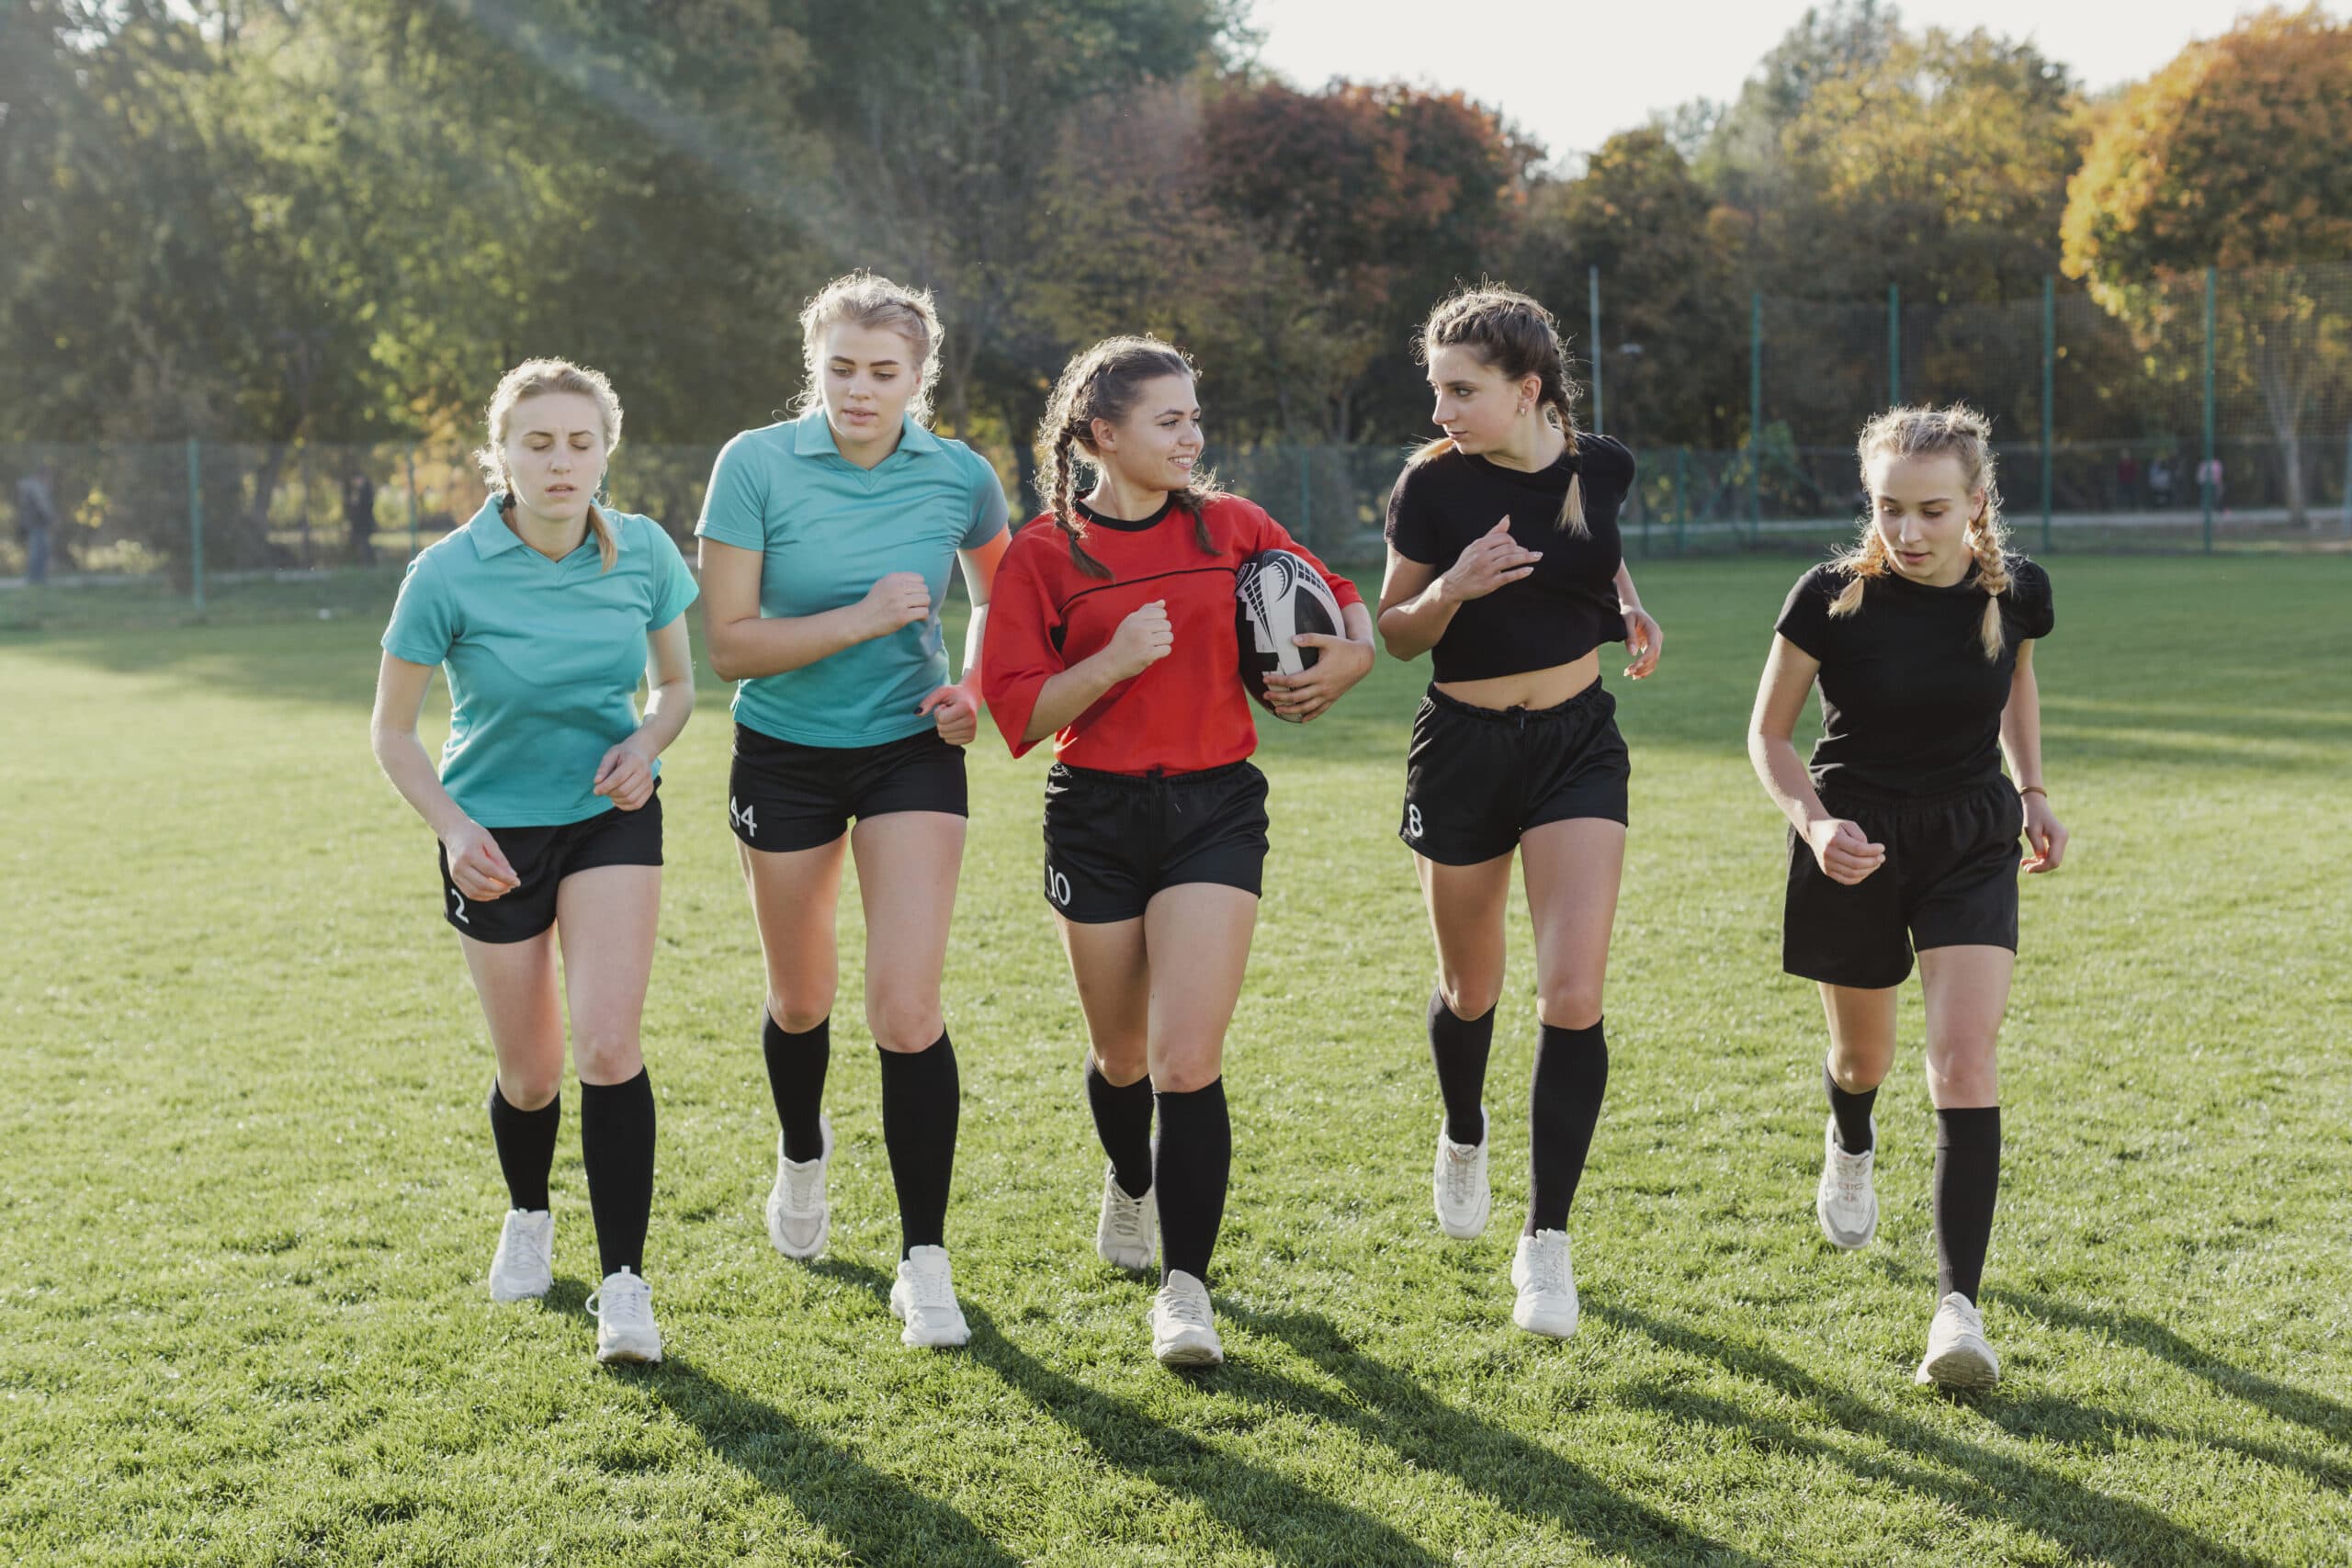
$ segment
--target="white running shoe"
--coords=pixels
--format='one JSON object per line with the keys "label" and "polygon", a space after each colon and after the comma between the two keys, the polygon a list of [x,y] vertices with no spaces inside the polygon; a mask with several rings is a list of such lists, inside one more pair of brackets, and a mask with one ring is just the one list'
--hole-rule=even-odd
{"label": "white running shoe", "polygon": [[1442,1116],[1437,1138],[1432,1183],[1433,1206],[1444,1235],[1458,1239],[1474,1239],[1482,1235],[1490,1215],[1491,1193],[1487,1172],[1487,1133],[1491,1128],[1482,1106],[1482,1136],[1476,1145],[1457,1144],[1449,1137]]}
{"label": "white running shoe", "polygon": [[918,1246],[900,1262],[889,1299],[890,1312],[903,1322],[901,1343],[913,1348],[957,1348],[967,1345],[970,1333],[954,1292],[948,1256],[943,1247]]}
{"label": "white running shoe", "polygon": [[1220,1365],[1224,1359],[1220,1341],[1214,1325],[1211,1299],[1204,1282],[1190,1273],[1172,1269],[1155,1297],[1148,1315],[1155,1356],[1162,1364],[1175,1369]]}
{"label": "white running shoe", "polygon": [[1518,1293],[1512,1319],[1522,1329],[1560,1338],[1572,1337],[1579,1321],[1579,1303],[1570,1259],[1569,1239],[1564,1231],[1547,1229],[1519,1239],[1510,1276]]}
{"label": "white running shoe", "polygon": [[658,1363],[662,1359],[662,1339],[651,1310],[650,1286],[626,1267],[605,1277],[597,1291],[589,1296],[584,1308],[598,1319],[596,1359],[602,1363],[626,1362]]}
{"label": "white running shoe", "polygon": [[785,1256],[803,1259],[813,1258],[822,1251],[829,1237],[829,1207],[826,1180],[828,1160],[835,1145],[828,1119],[820,1115],[821,1153],[814,1159],[797,1163],[785,1158],[781,1133],[777,1144],[777,1170],[764,1212],[772,1245]]}
{"label": "white running shoe", "polygon": [[1857,1155],[1846,1152],[1838,1141],[1836,1117],[1830,1116],[1825,1134],[1825,1157],[1816,1192],[1816,1213],[1823,1235],[1835,1247],[1846,1250],[1859,1249],[1873,1238],[1879,1215],[1872,1178],[1876,1137],[1875,1120],[1871,1118],[1872,1148]]}
{"label": "white running shoe", "polygon": [[494,1302],[512,1302],[542,1298],[552,1286],[552,1212],[508,1210],[490,1272],[490,1293]]}
{"label": "white running shoe", "polygon": [[1114,1170],[1106,1169],[1096,1241],[1098,1255],[1106,1262],[1125,1269],[1141,1270],[1149,1268],[1156,1247],[1156,1208],[1153,1192],[1148,1190],[1139,1197],[1130,1197],[1117,1180]]}
{"label": "white running shoe", "polygon": [[1998,1362],[1984,1336],[1981,1311],[1965,1296],[1956,1292],[1947,1294],[1939,1304],[1930,1326],[1927,1352],[1915,1375],[1915,1382],[1967,1390],[1989,1389],[1999,1382]]}

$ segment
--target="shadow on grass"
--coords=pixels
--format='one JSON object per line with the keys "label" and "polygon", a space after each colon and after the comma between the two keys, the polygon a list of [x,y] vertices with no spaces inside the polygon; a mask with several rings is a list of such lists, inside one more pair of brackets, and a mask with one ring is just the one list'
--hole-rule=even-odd
{"label": "shadow on grass", "polygon": [[[1996,1298],[2044,1321],[2105,1337],[2147,1352],[2201,1380],[2218,1391],[2256,1405],[2279,1419],[2309,1428],[2337,1444],[2352,1446],[2352,1408],[2324,1395],[2300,1389],[2221,1360],[2158,1322],[2129,1313],[2091,1308],[2030,1292],[1998,1289]],[[2330,1466],[2340,1477],[2343,1467]],[[2330,1484],[2344,1485],[2340,1478]]]}
{"label": "shadow on grass", "polygon": [[[967,1353],[1048,1417],[1087,1444],[1102,1462],[1145,1478],[1171,1494],[1189,1498],[1276,1562],[1299,1564],[1392,1564],[1435,1568],[1446,1561],[1362,1510],[1318,1495],[1272,1471],[1237,1459],[1117,1398],[1047,1367],[1013,1345],[985,1311],[967,1300],[962,1304],[973,1332]],[[829,1260],[820,1266],[825,1273],[888,1298],[888,1278],[876,1267]],[[1201,1375],[1204,1385],[1215,1389],[1231,1376],[1229,1369]]]}
{"label": "shadow on grass", "polygon": [[[1728,1432],[1742,1432],[1771,1452],[1796,1454],[1837,1463],[1857,1474],[1934,1497],[1968,1515],[2002,1519],[2054,1542],[2074,1557],[2125,1562],[2185,1562],[2253,1568],[2261,1561],[2233,1551],[2147,1507],[2094,1491],[2062,1476],[1873,1406],[1845,1387],[1826,1382],[1767,1349],[1724,1339],[1694,1326],[1611,1304],[1588,1303],[1586,1313],[1668,1348],[1708,1360],[1816,1406],[1845,1430],[1876,1437],[1925,1464],[1882,1459],[1840,1449],[1785,1421],[1707,1394],[1667,1387],[1635,1397],[1674,1420]],[[1982,1403],[1996,1406],[2002,1396],[1996,1393]]]}
{"label": "shadow on grass", "polygon": [[673,1356],[662,1364],[624,1372],[699,1432],[707,1449],[790,1503],[861,1563],[927,1568],[943,1564],[1013,1565],[1018,1561],[959,1512],[867,1464],[833,1442],[805,1430],[773,1404],[718,1381],[683,1359]]}
{"label": "shadow on grass", "polygon": [[1625,1495],[1540,1444],[1465,1414],[1438,1399],[1411,1376],[1363,1353],[1329,1320],[1311,1314],[1260,1313],[1225,1303],[1219,1310],[1229,1321],[1283,1342],[1345,1387],[1350,1398],[1314,1389],[1243,1363],[1227,1368],[1227,1387],[1353,1431],[1420,1468],[1447,1474],[1508,1510],[1549,1524],[1588,1543],[1596,1551],[1640,1562],[1754,1563],[1760,1561]]}

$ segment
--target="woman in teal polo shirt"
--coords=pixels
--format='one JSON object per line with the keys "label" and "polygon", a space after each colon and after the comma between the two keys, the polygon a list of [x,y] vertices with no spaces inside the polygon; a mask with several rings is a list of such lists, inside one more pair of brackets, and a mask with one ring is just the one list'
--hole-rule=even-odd
{"label": "woman in teal polo shirt", "polygon": [[[956,1058],[943,1019],[941,979],[967,816],[963,750],[978,728],[979,647],[990,584],[1007,544],[1005,497],[989,462],[924,426],[942,333],[928,295],[861,272],[829,284],[800,315],[808,379],[798,418],[739,434],[718,455],[699,525],[707,637],[714,670],[737,684],[729,808],[766,963],[761,1040],[782,1131],[766,1216],[772,1244],[790,1258],[816,1257],[830,1235],[825,1168],[833,1137],[820,1109],[837,978],[834,914],[844,852],[854,855],[866,925],[865,1019],[881,1052],[883,1134],[900,1209],[901,1258],[890,1303],[908,1346],[960,1347],[968,1337],[953,1289],[944,1235],[960,1098]],[[973,609],[960,683],[950,684],[939,606],[958,558]]]}
{"label": "woman in teal polo shirt", "polygon": [[[662,1348],[641,1266],[652,1190],[655,1109],[639,1036],[653,953],[662,857],[658,757],[686,723],[695,696],[684,610],[697,592],[675,544],[649,518],[599,509],[593,500],[621,429],[621,409],[605,378],[560,360],[532,360],[506,374],[488,409],[489,443],[479,457],[494,491],[475,518],[413,560],[386,632],[372,726],[373,751],[390,780],[440,839],[446,919],[458,931],[498,1058],[488,1110],[511,1204],[491,1270],[491,1294],[501,1301],[542,1296],[551,1284],[552,1222],[547,1189],[559,1124],[567,1001],[580,1078],[582,1156],[601,1255],[602,1284],[593,1297],[599,1361],[660,1361]],[[444,669],[451,697],[450,730],[437,773],[415,735],[416,719],[435,665]],[[641,674],[651,683],[641,718],[632,700]]]}

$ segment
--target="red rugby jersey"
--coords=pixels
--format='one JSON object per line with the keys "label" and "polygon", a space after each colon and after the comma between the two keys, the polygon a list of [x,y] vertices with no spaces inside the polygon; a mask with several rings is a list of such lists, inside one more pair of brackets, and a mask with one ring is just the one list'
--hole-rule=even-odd
{"label": "red rugby jersey", "polygon": [[1071,561],[1067,536],[1045,514],[1017,532],[993,581],[984,642],[982,686],[988,707],[1016,757],[1035,744],[1022,739],[1046,681],[1104,648],[1126,615],[1148,603],[1164,599],[1173,635],[1171,651],[1136,677],[1114,685],[1054,739],[1056,759],[1075,766],[1120,773],[1193,772],[1236,762],[1252,754],[1257,739],[1250,699],[1240,678],[1235,619],[1236,568],[1268,548],[1292,550],[1313,563],[1342,606],[1363,602],[1353,583],[1328,570],[1261,507],[1238,497],[1220,496],[1206,502],[1203,515],[1216,552],[1202,550],[1191,516],[1170,502],[1151,519],[1136,522],[1089,517],[1083,545],[1089,554],[1112,570],[1109,580],[1087,576]]}

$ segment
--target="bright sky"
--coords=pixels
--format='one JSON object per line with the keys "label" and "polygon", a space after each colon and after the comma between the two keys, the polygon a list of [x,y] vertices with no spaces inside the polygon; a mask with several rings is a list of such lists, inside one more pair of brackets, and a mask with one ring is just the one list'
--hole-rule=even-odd
{"label": "bright sky", "polygon": [[[1398,80],[1470,94],[1543,142],[1555,160],[1589,152],[1611,133],[1696,96],[1730,101],[1757,62],[1808,9],[1804,0],[1717,0],[1710,5],[1636,0],[1475,0],[1445,6],[1387,0],[1253,0],[1253,25],[1263,35],[1262,62],[1303,88],[1319,87],[1335,75],[1363,81]],[[1898,9],[1908,28],[1985,29],[2033,41],[2094,90],[2146,76],[2189,41],[2227,30],[2240,12],[2259,7],[2239,0],[1905,0]],[[2333,16],[2346,15],[2345,0],[2323,7]]]}

